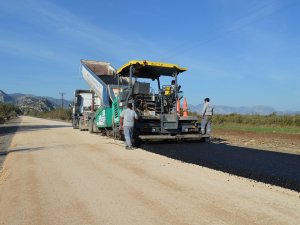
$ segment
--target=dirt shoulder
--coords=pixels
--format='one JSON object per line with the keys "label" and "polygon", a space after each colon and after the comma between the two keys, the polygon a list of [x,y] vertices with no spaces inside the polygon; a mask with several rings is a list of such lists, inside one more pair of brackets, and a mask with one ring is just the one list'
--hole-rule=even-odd
{"label": "dirt shoulder", "polygon": [[257,149],[280,152],[296,154],[300,154],[300,134],[289,134],[267,133],[259,133],[243,131],[226,130],[220,129],[214,129],[212,137],[212,142],[216,142],[223,143],[236,146],[245,147],[254,147]]}
{"label": "dirt shoulder", "polygon": [[7,154],[7,151],[10,145],[12,138],[17,130],[22,119],[20,118],[16,118],[9,121],[8,121],[4,124],[0,124],[0,170],[1,170],[3,163]]}

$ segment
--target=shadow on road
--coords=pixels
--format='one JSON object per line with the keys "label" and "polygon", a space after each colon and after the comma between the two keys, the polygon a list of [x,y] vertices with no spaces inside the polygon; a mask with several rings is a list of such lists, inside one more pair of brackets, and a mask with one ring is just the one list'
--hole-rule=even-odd
{"label": "shadow on road", "polygon": [[25,132],[27,131],[44,130],[48,129],[57,128],[71,127],[71,125],[25,125],[21,126],[17,125],[10,125],[12,126],[0,127],[0,134],[9,134],[14,133],[18,130],[19,131]]}
{"label": "shadow on road", "polygon": [[[3,154],[14,153],[28,152],[32,152],[44,150],[55,150],[63,148],[69,148],[71,149],[75,147],[82,146],[84,147],[84,145],[76,144],[61,144],[57,145],[43,146],[38,147],[34,147],[16,148],[10,148],[10,149],[3,152]],[[1,156],[1,151],[0,154]]]}
{"label": "shadow on road", "polygon": [[16,132],[19,126],[20,125],[14,125],[12,126],[0,126],[0,135],[3,136],[7,134],[11,134]]}
{"label": "shadow on road", "polygon": [[9,121],[5,124],[1,124],[0,127],[0,171],[2,168],[2,166],[5,159],[5,157],[7,153],[6,151],[11,142],[12,138],[14,134],[17,130],[21,121],[21,119],[19,118],[17,118],[10,121]]}
{"label": "shadow on road", "polygon": [[[5,159],[5,156],[10,152],[26,151],[33,150],[41,150],[44,148],[28,149],[21,149],[8,151],[11,142],[14,135],[17,131],[19,132],[23,132],[39,130],[45,130],[55,128],[71,127],[71,125],[21,125],[20,127],[21,120],[22,119],[18,118],[11,121],[9,121],[5,124],[4,125],[0,125],[0,170],[2,167],[2,165]],[[24,122],[21,123],[24,124]]]}
{"label": "shadow on road", "polygon": [[[6,156],[8,152],[7,150],[10,145],[12,138],[17,131],[20,132],[35,131],[52,129],[53,128],[58,128],[71,127],[71,125],[22,125],[26,122],[24,122],[19,118],[17,118],[0,125],[0,157]],[[22,123],[21,127],[20,123]],[[0,160],[3,161],[3,160],[4,159]],[[1,162],[0,165],[1,167]]]}
{"label": "shadow on road", "polygon": [[195,164],[235,175],[244,177],[290,189],[300,192],[300,155],[298,155],[247,148],[232,146],[224,144],[204,143],[183,143],[179,144],[148,144],[142,145],[142,148],[147,151],[165,156],[173,159],[180,160],[183,162]]}

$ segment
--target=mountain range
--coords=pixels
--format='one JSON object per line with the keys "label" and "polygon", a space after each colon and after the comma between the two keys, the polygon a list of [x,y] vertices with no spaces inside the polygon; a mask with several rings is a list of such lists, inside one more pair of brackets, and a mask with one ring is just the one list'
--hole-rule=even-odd
{"label": "mountain range", "polygon": [[[236,113],[237,114],[251,115],[255,114],[262,115],[271,115],[269,114],[275,113],[279,115],[292,114],[300,114],[300,111],[280,111],[273,108],[273,107],[261,105],[257,106],[251,106],[253,107],[248,106],[244,106],[238,107],[219,105],[215,105],[214,108],[214,113],[217,114],[223,114],[223,115]],[[202,104],[194,105],[188,105],[189,111],[193,112],[197,112],[198,114],[202,114],[203,102]]]}
{"label": "mountain range", "polygon": [[[6,94],[4,91],[0,90],[0,102],[11,103],[16,105],[20,107],[24,113],[31,111],[32,110],[33,110],[41,112],[49,111],[53,110],[57,108],[61,108],[61,99],[57,99],[50,97],[44,97],[32,95],[17,93],[10,94]],[[72,103],[72,101],[66,100],[64,100],[64,107],[69,107]]]}

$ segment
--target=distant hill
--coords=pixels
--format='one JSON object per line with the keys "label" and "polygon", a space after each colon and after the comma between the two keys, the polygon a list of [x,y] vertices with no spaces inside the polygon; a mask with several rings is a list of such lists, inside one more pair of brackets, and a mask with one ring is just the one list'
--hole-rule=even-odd
{"label": "distant hill", "polygon": [[6,94],[6,93],[1,90],[0,91],[0,102],[12,102],[13,100],[11,96]]}
{"label": "distant hill", "polygon": [[[250,114],[268,115],[273,113],[282,114],[300,114],[300,112],[298,111],[279,111],[273,108],[268,106],[264,106],[242,107],[236,107],[220,105],[215,105],[214,108],[214,113],[217,114],[223,114],[223,115],[235,113],[240,114],[245,114],[252,115]],[[200,114],[201,114],[203,106],[203,104],[200,104],[196,105],[188,105],[189,111],[196,112]]]}
{"label": "distant hill", "polygon": [[[46,96],[47,97],[43,97],[46,98],[57,108],[61,108],[61,104],[62,100],[60,99],[58,99]],[[66,108],[72,105],[73,102],[69,100],[64,99],[64,108]]]}
{"label": "distant hill", "polygon": [[[33,102],[37,102],[33,99],[47,99],[53,106],[53,108],[61,108],[61,99],[58,99],[50,97],[45,97],[37,96],[30,94],[15,93],[11,94],[6,94],[4,91],[0,90],[0,102],[4,102],[11,103],[15,104],[21,101],[21,102],[25,99],[22,97],[28,97],[32,98]],[[64,99],[64,107],[69,107],[71,104],[72,106],[72,101]],[[49,103],[44,103],[47,105],[51,108],[48,104]],[[4,101],[1,101],[2,100]]]}
{"label": "distant hill", "polygon": [[18,93],[12,93],[14,94],[9,94],[9,96],[13,99],[14,103],[18,98],[25,96],[31,96],[31,97],[35,95],[24,94]]}
{"label": "distant hill", "polygon": [[50,111],[55,109],[55,108],[51,102],[46,98],[31,96],[22,96],[16,99],[15,105],[19,106],[19,108],[25,113],[23,114],[27,114],[32,111],[45,112]]}

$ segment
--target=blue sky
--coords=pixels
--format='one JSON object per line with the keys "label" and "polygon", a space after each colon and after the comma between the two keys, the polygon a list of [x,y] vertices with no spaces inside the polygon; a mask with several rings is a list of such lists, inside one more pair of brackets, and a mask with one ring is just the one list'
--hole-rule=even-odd
{"label": "blue sky", "polygon": [[91,1],[87,0],[69,1],[45,1],[41,0],[7,1],[1,0],[0,5],[0,88],[7,93],[25,93],[59,98],[59,92],[66,92],[66,98],[71,99],[75,89],[88,88],[79,72],[80,59],[102,60],[110,62],[117,68],[132,59],[144,59],[178,64],[189,69],[180,76],[179,80],[189,104],[200,104],[205,97],[210,97],[215,105],[242,106],[268,105],[278,110],[300,110],[300,0],[258,0],[244,1],[240,0],[180,1],[149,1],[123,0]]}

